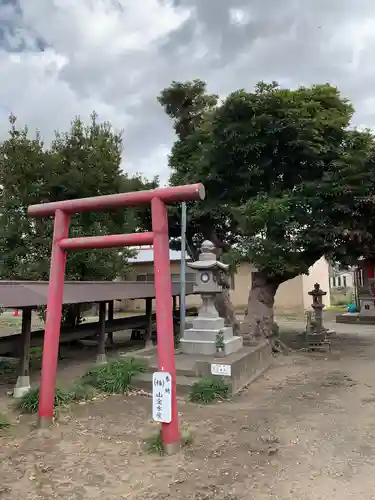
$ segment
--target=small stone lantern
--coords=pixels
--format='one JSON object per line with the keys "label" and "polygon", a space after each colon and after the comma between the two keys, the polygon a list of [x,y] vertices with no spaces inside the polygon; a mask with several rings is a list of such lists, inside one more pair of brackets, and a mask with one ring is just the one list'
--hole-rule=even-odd
{"label": "small stone lantern", "polygon": [[198,262],[187,263],[187,266],[196,271],[196,281],[193,290],[201,295],[203,305],[199,313],[201,316],[217,318],[219,317],[216,309],[214,303],[216,295],[222,291],[222,287],[219,283],[220,272],[227,272],[229,266],[216,260],[215,247],[212,242],[206,240],[202,244]]}
{"label": "small stone lantern", "polygon": [[180,342],[180,348],[181,352],[186,354],[209,355],[226,355],[237,351],[242,348],[242,337],[237,337],[233,336],[233,328],[224,326],[224,319],[219,316],[215,306],[215,298],[221,291],[223,287],[219,284],[220,273],[227,272],[229,266],[216,260],[215,247],[211,241],[204,241],[201,248],[201,253],[198,261],[186,264],[196,272],[196,283],[194,287],[194,292],[200,294],[202,299],[202,304],[197,317],[193,318],[192,323],[192,328],[185,331],[184,336]]}
{"label": "small stone lantern", "polygon": [[313,297],[313,302],[311,306],[314,310],[315,320],[311,333],[322,333],[327,330],[323,327],[323,308],[325,307],[323,303],[323,296],[327,295],[327,292],[322,291],[319,284],[315,283],[313,290],[307,293]]}

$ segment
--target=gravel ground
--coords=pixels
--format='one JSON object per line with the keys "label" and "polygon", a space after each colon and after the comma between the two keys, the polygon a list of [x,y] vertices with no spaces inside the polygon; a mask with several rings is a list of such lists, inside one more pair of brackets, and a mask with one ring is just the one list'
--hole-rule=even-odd
{"label": "gravel ground", "polygon": [[276,358],[274,365],[264,376],[229,402],[203,407],[180,400],[179,408],[182,427],[192,430],[195,442],[176,456],[160,457],[147,454],[142,441],[158,429],[150,420],[150,398],[143,396],[112,396],[86,404],[74,405],[60,415],[56,425],[50,430],[41,432],[34,429],[32,417],[22,417],[9,433],[0,436],[0,500],[44,500],[57,498],[67,500],[118,500],[123,499],[146,500],[234,500],[269,499],[324,500],[375,499],[375,382],[374,378],[375,336],[369,328],[357,334],[354,326],[351,331],[337,335],[333,340],[332,353],[316,353],[292,352],[289,356]]}

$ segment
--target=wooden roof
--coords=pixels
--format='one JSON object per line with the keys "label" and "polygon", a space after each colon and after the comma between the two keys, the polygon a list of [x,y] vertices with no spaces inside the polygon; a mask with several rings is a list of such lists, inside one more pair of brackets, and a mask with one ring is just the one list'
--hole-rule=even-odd
{"label": "wooden roof", "polygon": [[[117,281],[113,282],[103,281],[65,281],[63,304],[99,302],[112,300],[133,299],[138,299],[142,298],[155,297],[155,288],[153,282],[126,281]],[[7,308],[18,308],[47,305],[48,281],[6,281],[0,280],[0,306]],[[172,295],[176,296],[180,294],[180,282],[172,282]],[[193,294],[193,282],[186,282],[186,294]]]}

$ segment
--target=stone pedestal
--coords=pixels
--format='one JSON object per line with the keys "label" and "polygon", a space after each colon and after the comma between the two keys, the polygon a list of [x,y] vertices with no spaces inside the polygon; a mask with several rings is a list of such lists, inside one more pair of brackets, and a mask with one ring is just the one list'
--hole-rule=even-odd
{"label": "stone pedestal", "polygon": [[[238,337],[234,336],[232,327],[224,327],[224,319],[217,316],[217,318],[206,318],[198,316],[191,321],[193,325],[191,329],[185,330],[184,338],[180,340],[180,349],[183,354],[212,355],[228,355],[238,351],[243,347],[243,342],[242,337]],[[219,338],[222,342],[217,342]]]}
{"label": "stone pedestal", "polygon": [[16,398],[22,398],[30,389],[31,388],[30,383],[30,378],[27,374],[27,376],[18,376],[16,384],[13,390],[13,397]]}

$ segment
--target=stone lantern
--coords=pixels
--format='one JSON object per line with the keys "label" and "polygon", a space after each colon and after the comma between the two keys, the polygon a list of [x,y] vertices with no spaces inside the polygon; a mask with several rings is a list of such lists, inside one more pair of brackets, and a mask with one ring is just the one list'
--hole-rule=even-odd
{"label": "stone lantern", "polygon": [[324,333],[327,331],[323,326],[323,308],[325,307],[323,303],[323,297],[328,293],[321,290],[320,286],[317,282],[312,289],[308,294],[313,297],[313,301],[312,305],[311,305],[314,311],[315,321],[311,333]]}
{"label": "stone lantern", "polygon": [[180,342],[180,351],[186,354],[211,355],[216,355],[223,356],[237,351],[242,348],[242,338],[233,336],[233,331],[232,327],[224,327],[224,319],[219,316],[215,306],[215,297],[221,292],[222,288],[220,284],[220,273],[227,272],[228,268],[226,264],[217,261],[215,251],[215,247],[211,241],[204,241],[201,248],[201,252],[198,261],[186,264],[196,271],[196,283],[194,287],[194,292],[199,293],[202,299],[202,305],[197,316],[192,321],[192,328],[185,331],[184,336]]}

